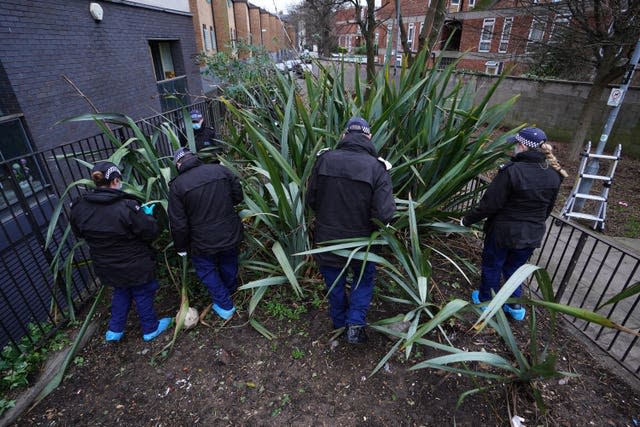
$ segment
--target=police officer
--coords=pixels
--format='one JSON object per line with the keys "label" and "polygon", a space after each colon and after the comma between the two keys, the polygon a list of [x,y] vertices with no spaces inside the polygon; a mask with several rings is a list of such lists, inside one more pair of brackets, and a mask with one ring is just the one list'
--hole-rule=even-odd
{"label": "police officer", "polygon": [[74,234],[88,243],[95,272],[103,285],[114,286],[111,309],[111,317],[105,337],[106,341],[118,341],[122,338],[132,301],[135,301],[144,341],[153,340],[170,326],[172,318],[168,317],[158,320],[153,305],[155,294],[159,287],[156,277],[154,253],[150,244],[159,235],[159,228],[153,215],[153,205],[142,207],[134,197],[122,191],[122,174],[116,165],[107,161],[97,162],[91,172],[91,178],[96,186],[95,190],[83,195],[72,203],[70,221]]}
{"label": "police officer", "polygon": [[[216,132],[214,128],[209,126],[205,126],[203,114],[198,110],[192,110],[190,113],[194,135],[196,150],[200,153],[202,150],[211,151],[215,153],[222,151],[222,148],[220,144],[217,140]],[[183,141],[183,146],[185,146],[186,141]]]}
{"label": "police officer", "polygon": [[[539,247],[545,232],[545,223],[554,206],[562,180],[568,175],[558,162],[544,132],[537,128],[525,128],[509,141],[516,144],[514,150],[515,155],[510,162],[502,166],[480,201],[468,214],[461,219],[461,225],[469,226],[486,218],[480,289],[472,291],[472,301],[476,304],[491,300],[492,293],[498,293],[502,275],[505,281],[520,267],[526,263],[535,248]],[[503,309],[515,320],[523,320],[527,311],[519,304],[504,304]],[[520,297],[522,293],[522,284],[513,292],[512,297]]]}
{"label": "police officer", "polygon": [[225,167],[217,163],[205,164],[187,148],[180,148],[174,154],[174,159],[179,175],[170,182],[170,190],[168,211],[171,231],[175,248],[179,255],[184,256],[189,252],[197,275],[209,291],[213,303],[212,310],[224,320],[229,319],[236,310],[231,297],[237,286],[238,260],[238,246],[243,236],[243,229],[241,221],[234,207],[243,200],[243,193],[238,177]]}
{"label": "police officer", "polygon": [[[315,213],[314,241],[318,243],[339,239],[362,237],[369,237],[376,228],[373,218],[385,224],[390,222],[396,210],[391,180],[386,165],[391,166],[379,157],[371,141],[371,131],[369,125],[364,119],[355,117],[349,120],[343,137],[335,150],[323,150],[318,155],[308,185],[307,204]],[[345,288],[347,277],[343,270],[347,259],[328,252],[315,254],[315,258],[329,293],[330,316],[335,329],[345,327],[347,343],[358,344],[368,341],[365,330],[366,318],[372,296],[376,269],[375,263],[352,261],[349,266],[354,278],[349,296]]]}

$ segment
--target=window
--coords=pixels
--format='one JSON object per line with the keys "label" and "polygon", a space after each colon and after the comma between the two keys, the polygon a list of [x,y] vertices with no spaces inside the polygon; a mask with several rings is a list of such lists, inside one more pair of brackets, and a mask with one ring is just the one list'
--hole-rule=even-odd
{"label": "window", "polygon": [[485,18],[483,22],[483,26],[480,38],[480,41],[478,51],[481,52],[488,52],[490,51],[492,35],[495,23],[495,18]]}
{"label": "window", "polygon": [[561,42],[567,29],[568,29],[570,20],[569,15],[557,15],[553,23],[552,29],[551,29],[549,37],[549,43],[557,43]]}
{"label": "window", "polygon": [[489,61],[485,62],[485,73],[488,74],[492,75],[496,75],[500,73],[502,64],[501,62],[493,61]]}
{"label": "window", "polygon": [[207,51],[211,49],[211,45],[209,31],[207,30],[207,26],[203,24],[202,27],[202,32],[204,40],[204,49]]}
{"label": "window", "polygon": [[379,43],[379,32],[376,31],[374,34],[374,49],[376,52],[376,54],[378,49]]}
{"label": "window", "polygon": [[468,3],[469,8],[473,8],[475,5],[475,0],[469,0]]}
{"label": "window", "polygon": [[189,102],[187,83],[184,67],[182,60],[180,47],[178,41],[164,40],[150,40],[149,45],[159,93],[163,111],[174,109]]}
{"label": "window", "polygon": [[17,202],[18,198],[18,191],[27,197],[44,188],[42,175],[39,167],[34,157],[30,155],[33,151],[28,137],[22,124],[21,116],[12,115],[0,119],[0,161],[11,160],[11,174],[7,173],[4,168],[0,170],[0,190],[4,195],[0,200],[0,208],[4,208]]}
{"label": "window", "polygon": [[152,54],[154,68],[156,76],[156,80],[159,81],[171,78],[176,77],[176,72],[174,67],[172,51],[172,46],[173,42],[167,41],[150,41],[150,46]]}
{"label": "window", "polygon": [[509,40],[513,22],[513,17],[509,17],[504,19],[504,23],[502,32],[498,51],[501,53],[507,52]]}
{"label": "window", "polygon": [[535,48],[536,44],[543,40],[545,29],[545,23],[539,21],[533,20],[532,22],[528,40],[525,51],[529,53]]}
{"label": "window", "polygon": [[413,46],[415,29],[415,25],[412,23],[410,23],[408,27],[407,43],[408,43],[410,51],[411,50],[413,50]]}
{"label": "window", "polygon": [[210,38],[212,47],[212,51],[213,50],[217,51],[217,43],[216,41],[215,32],[212,26],[209,27]]}

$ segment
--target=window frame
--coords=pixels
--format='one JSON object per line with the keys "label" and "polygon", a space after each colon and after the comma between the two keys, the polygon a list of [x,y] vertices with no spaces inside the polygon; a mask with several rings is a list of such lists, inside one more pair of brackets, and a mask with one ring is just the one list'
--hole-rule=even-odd
{"label": "window frame", "polygon": [[[546,23],[533,19],[531,23],[530,29],[525,48],[525,53],[532,53],[533,49],[531,48],[543,40],[545,35]],[[540,37],[537,39],[533,39],[532,37],[537,26],[541,27],[540,33]]]}
{"label": "window frame", "polygon": [[207,51],[211,50],[210,38],[206,24],[202,24],[202,32],[204,44],[204,50]]}
{"label": "window frame", "polygon": [[409,46],[410,51],[413,51],[414,49],[415,28],[415,23],[410,23],[408,24],[407,33],[407,39]]}
{"label": "window frame", "polygon": [[498,49],[498,53],[504,53],[508,52],[508,48],[511,31],[513,27],[513,23],[514,17],[506,17],[503,22],[503,26]]}
{"label": "window frame", "polygon": [[[484,18],[479,41],[478,48],[478,52],[490,52],[493,35],[493,31],[495,27],[496,18]],[[488,24],[492,24],[490,26],[490,30],[487,31]],[[488,44],[487,48],[483,48],[483,44]]]}

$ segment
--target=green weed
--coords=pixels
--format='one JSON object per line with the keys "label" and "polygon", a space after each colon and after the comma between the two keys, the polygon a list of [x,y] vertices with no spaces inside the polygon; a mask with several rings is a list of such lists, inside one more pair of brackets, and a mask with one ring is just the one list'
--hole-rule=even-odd
{"label": "green weed", "polygon": [[50,323],[39,326],[33,322],[27,325],[29,332],[19,342],[17,346],[9,345],[5,346],[0,355],[0,391],[10,390],[28,385],[29,383],[29,376],[37,371],[50,352],[61,350],[68,342],[67,336],[60,332],[51,337],[44,347],[36,348],[36,344],[40,342],[53,327]]}
{"label": "green weed", "polygon": [[9,409],[15,406],[16,401],[14,400],[10,400],[0,399],[0,416]]}
{"label": "green weed", "polygon": [[292,351],[292,355],[293,359],[298,360],[304,357],[305,356],[305,352],[297,347],[295,347]]}

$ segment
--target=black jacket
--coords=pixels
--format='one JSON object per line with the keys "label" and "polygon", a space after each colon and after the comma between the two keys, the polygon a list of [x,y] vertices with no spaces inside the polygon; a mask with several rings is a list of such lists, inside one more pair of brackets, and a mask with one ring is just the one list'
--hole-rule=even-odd
{"label": "black jacket", "polygon": [[563,177],[547,164],[544,153],[533,151],[524,151],[513,158],[511,162],[503,165],[478,204],[463,219],[464,225],[469,226],[485,218],[484,232],[488,234],[493,232],[499,247],[518,249],[535,247],[539,247],[545,231],[545,222],[554,206]]}
{"label": "black jacket", "polygon": [[[206,126],[194,131],[194,138],[197,152],[207,149],[207,151],[211,151],[215,153],[221,152],[223,151],[223,147],[217,139],[217,135],[215,129],[211,127]],[[187,138],[181,135],[181,145],[186,147],[187,143]]]}
{"label": "black jacket", "polygon": [[176,251],[181,252],[189,250],[194,255],[211,255],[237,246],[242,239],[243,233],[241,221],[234,207],[243,200],[243,193],[238,177],[221,164],[205,164],[195,156],[182,163],[178,176],[171,181],[168,211],[171,231]]}
{"label": "black jacket", "polygon": [[[358,237],[367,237],[378,228],[371,219],[377,219],[383,223],[390,223],[396,209],[391,179],[382,162],[378,160],[376,149],[367,137],[359,133],[348,133],[338,144],[337,149],[319,153],[308,184],[307,205],[316,212],[314,239],[316,243],[339,239]],[[316,259],[320,265],[330,265],[339,266],[344,264],[345,258],[329,253],[316,254]]]}
{"label": "black jacket", "polygon": [[150,244],[159,235],[159,228],[155,219],[143,213],[137,200],[123,191],[112,189],[96,189],[95,191],[85,194],[72,202],[70,222],[73,232],[77,237],[85,239],[89,246],[95,272],[100,279],[102,284],[120,287],[132,287],[145,284],[155,278],[155,254]]}

